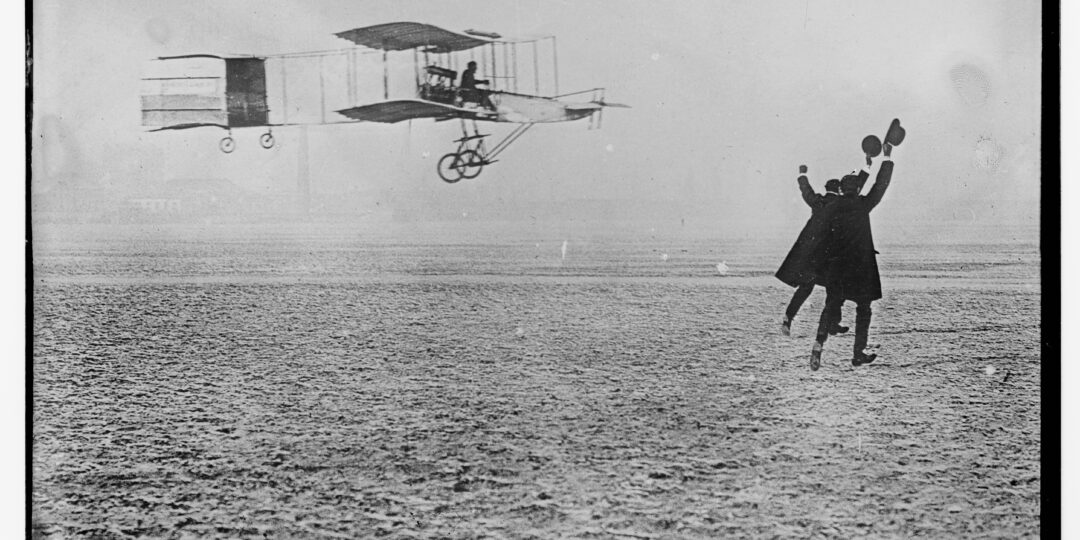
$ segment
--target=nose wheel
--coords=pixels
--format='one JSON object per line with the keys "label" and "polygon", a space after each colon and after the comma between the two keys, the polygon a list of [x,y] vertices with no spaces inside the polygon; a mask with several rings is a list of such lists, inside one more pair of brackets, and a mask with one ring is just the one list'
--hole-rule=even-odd
{"label": "nose wheel", "polygon": [[463,178],[461,171],[462,169],[460,159],[460,155],[456,153],[451,153],[443,156],[439,161],[437,165],[437,170],[441,179],[448,183],[456,183]]}
{"label": "nose wheel", "polygon": [[441,179],[448,183],[456,183],[462,179],[471,179],[478,176],[486,163],[477,151],[471,150],[465,150],[459,153],[452,153],[444,155],[439,161],[437,167],[438,173]]}
{"label": "nose wheel", "polygon": [[261,135],[260,140],[260,145],[265,149],[269,149],[273,147],[275,143],[275,140],[272,134],[273,133],[269,131]]}

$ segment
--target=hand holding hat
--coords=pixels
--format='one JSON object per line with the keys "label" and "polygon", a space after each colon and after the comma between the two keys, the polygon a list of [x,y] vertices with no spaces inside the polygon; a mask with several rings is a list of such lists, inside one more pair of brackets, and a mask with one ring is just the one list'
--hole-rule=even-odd
{"label": "hand holding hat", "polygon": [[900,124],[899,119],[894,119],[891,123],[885,137],[885,142],[893,147],[900,146],[906,135],[906,131]]}
{"label": "hand holding hat", "polygon": [[[900,124],[899,119],[895,119],[891,122],[884,139],[885,156],[890,156],[892,147],[899,146],[906,136],[906,131]],[[872,158],[882,154],[883,146],[882,140],[873,135],[869,135],[862,140],[862,148],[867,157],[868,165]]]}

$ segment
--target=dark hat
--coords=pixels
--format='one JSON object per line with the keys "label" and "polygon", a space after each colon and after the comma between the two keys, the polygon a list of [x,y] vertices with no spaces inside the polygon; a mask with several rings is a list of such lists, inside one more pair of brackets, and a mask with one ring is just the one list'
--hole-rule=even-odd
{"label": "dark hat", "polygon": [[868,135],[863,140],[861,144],[862,149],[865,154],[871,157],[877,157],[882,152],[882,144],[880,139],[874,135]]}
{"label": "dark hat", "polygon": [[841,181],[837,179],[829,179],[825,184],[826,192],[839,193],[841,185]]}
{"label": "dark hat", "polygon": [[840,180],[840,189],[843,194],[854,194],[858,192],[859,184],[859,177],[853,173],[845,176]]}
{"label": "dark hat", "polygon": [[885,137],[885,141],[895,147],[900,145],[903,141],[906,135],[906,131],[900,124],[899,119],[894,119],[891,123]]}

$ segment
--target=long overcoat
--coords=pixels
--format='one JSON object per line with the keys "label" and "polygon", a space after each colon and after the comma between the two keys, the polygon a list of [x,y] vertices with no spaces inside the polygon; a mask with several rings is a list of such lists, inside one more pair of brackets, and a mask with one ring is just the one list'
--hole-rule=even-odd
{"label": "long overcoat", "polygon": [[[803,199],[811,209],[811,216],[803,228],[793,246],[775,274],[776,277],[789,286],[797,287],[814,282],[825,284],[817,278],[823,261],[820,246],[827,234],[834,204],[839,201],[840,195],[829,193],[822,195],[814,192],[806,176],[799,176],[798,183]],[[868,174],[864,170],[859,175],[861,181],[865,181]]]}
{"label": "long overcoat", "polygon": [[882,297],[881,285],[869,215],[881,200],[891,180],[893,161],[884,161],[881,165],[874,184],[866,196],[845,195],[833,206],[828,227],[828,234],[820,246],[823,263],[818,281],[829,289],[838,291],[844,299],[859,303],[877,300]]}

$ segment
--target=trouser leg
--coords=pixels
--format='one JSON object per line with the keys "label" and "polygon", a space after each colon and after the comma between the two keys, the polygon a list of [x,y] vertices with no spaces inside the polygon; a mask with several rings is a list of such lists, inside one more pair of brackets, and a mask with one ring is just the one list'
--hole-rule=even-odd
{"label": "trouser leg", "polygon": [[812,292],[814,287],[814,283],[805,284],[797,288],[787,307],[786,314],[788,320],[793,320],[805,301]]}
{"label": "trouser leg", "polygon": [[841,290],[834,288],[827,288],[825,306],[822,311],[817,332],[817,343],[824,344],[829,334],[829,329],[832,328],[841,317],[841,309],[844,301]]}
{"label": "trouser leg", "polygon": [[854,345],[854,352],[856,356],[864,351],[868,341],[868,333],[872,315],[871,302],[867,301],[858,303],[856,309],[856,329]]}

